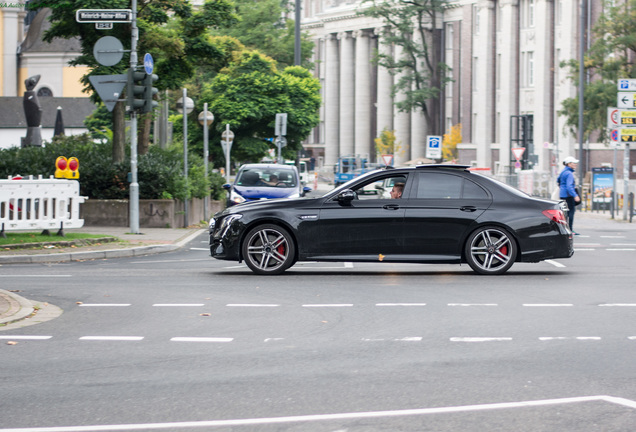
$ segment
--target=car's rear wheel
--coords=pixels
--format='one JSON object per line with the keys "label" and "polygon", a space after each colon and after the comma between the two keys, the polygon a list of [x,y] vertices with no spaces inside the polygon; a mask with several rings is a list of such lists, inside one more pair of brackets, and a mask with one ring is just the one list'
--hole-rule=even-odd
{"label": "car's rear wheel", "polygon": [[253,272],[263,275],[273,275],[280,274],[293,265],[295,257],[295,246],[292,238],[287,230],[279,226],[272,224],[266,224],[257,226],[248,232],[242,245],[242,255],[247,265]]}
{"label": "car's rear wheel", "polygon": [[473,270],[477,273],[487,275],[497,275],[505,273],[514,263],[517,253],[517,246],[515,241],[510,233],[504,229],[497,227],[481,227],[469,236],[465,246],[465,256],[468,263]]}

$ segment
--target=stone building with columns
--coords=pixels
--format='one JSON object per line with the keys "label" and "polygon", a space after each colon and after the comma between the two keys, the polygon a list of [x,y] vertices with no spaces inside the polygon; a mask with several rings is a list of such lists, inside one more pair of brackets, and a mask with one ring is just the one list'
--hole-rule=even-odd
{"label": "stone building with columns", "polygon": [[[566,130],[564,117],[558,114],[563,100],[577,96],[577,89],[567,77],[567,70],[559,66],[562,61],[578,58],[580,34],[580,2],[569,0],[475,0],[451,2],[455,7],[449,9],[435,26],[443,31],[443,62],[449,66],[451,82],[441,96],[442,128],[446,134],[452,125],[461,124],[462,134],[458,162],[491,169],[497,175],[515,172],[515,159],[510,149],[521,145],[524,131],[531,165],[537,171],[555,172],[562,168],[560,161],[570,154],[582,160],[583,169],[610,161],[612,152],[604,143],[587,143],[583,154],[579,155],[578,139]],[[420,112],[400,113],[395,108],[391,93],[394,77],[384,68],[376,66],[372,60],[377,49],[398,57],[401,50],[381,43],[383,22],[357,13],[366,6],[362,0],[303,0],[302,29],[313,36],[316,46],[314,54],[315,74],[322,81],[323,101],[320,125],[306,141],[306,151],[327,165],[333,165],[341,155],[367,155],[375,161],[375,139],[385,127],[394,131],[405,151],[396,157],[396,165],[426,155],[427,124]],[[592,26],[601,11],[600,1],[592,0],[589,4],[588,27]],[[520,121],[528,122],[526,129],[520,128]]]}

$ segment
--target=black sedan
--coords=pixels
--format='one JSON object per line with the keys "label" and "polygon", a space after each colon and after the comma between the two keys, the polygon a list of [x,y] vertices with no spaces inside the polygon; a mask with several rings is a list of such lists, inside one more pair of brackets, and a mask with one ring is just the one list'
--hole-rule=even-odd
{"label": "black sedan", "polygon": [[537,262],[548,259],[572,257],[573,251],[573,236],[559,203],[533,197],[491,178],[471,172],[467,165],[422,165],[411,168],[386,168],[364,174],[316,199],[270,200],[234,206],[216,214],[209,223],[211,257],[223,260],[244,261],[253,272],[265,275],[280,274],[299,261],[398,262],[403,263],[467,263],[476,273],[488,275],[504,274],[515,262]]}

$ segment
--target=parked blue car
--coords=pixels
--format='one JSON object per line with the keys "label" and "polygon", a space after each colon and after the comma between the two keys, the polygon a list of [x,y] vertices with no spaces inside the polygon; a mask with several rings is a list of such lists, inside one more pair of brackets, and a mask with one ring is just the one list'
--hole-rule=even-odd
{"label": "parked blue car", "polygon": [[240,167],[235,180],[233,184],[226,184],[222,187],[228,191],[228,198],[227,203],[228,207],[234,205],[257,200],[285,198],[299,198],[303,196],[312,189],[302,185],[296,166],[277,164],[245,164]]}

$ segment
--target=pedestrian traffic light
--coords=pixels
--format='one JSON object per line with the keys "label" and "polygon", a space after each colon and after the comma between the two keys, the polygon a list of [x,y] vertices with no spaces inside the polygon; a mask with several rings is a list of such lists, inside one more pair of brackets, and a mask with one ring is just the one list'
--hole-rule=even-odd
{"label": "pedestrian traffic light", "polygon": [[155,87],[153,87],[153,83],[158,80],[158,76],[155,74],[146,74],[144,79],[145,89],[144,97],[145,101],[143,109],[144,113],[152,112],[155,107],[158,106],[158,102],[153,100],[154,95],[158,94],[158,89]]}
{"label": "pedestrian traffic light", "polygon": [[145,73],[136,71],[132,68],[128,68],[127,98],[127,102],[130,112],[144,108],[145,104]]}

